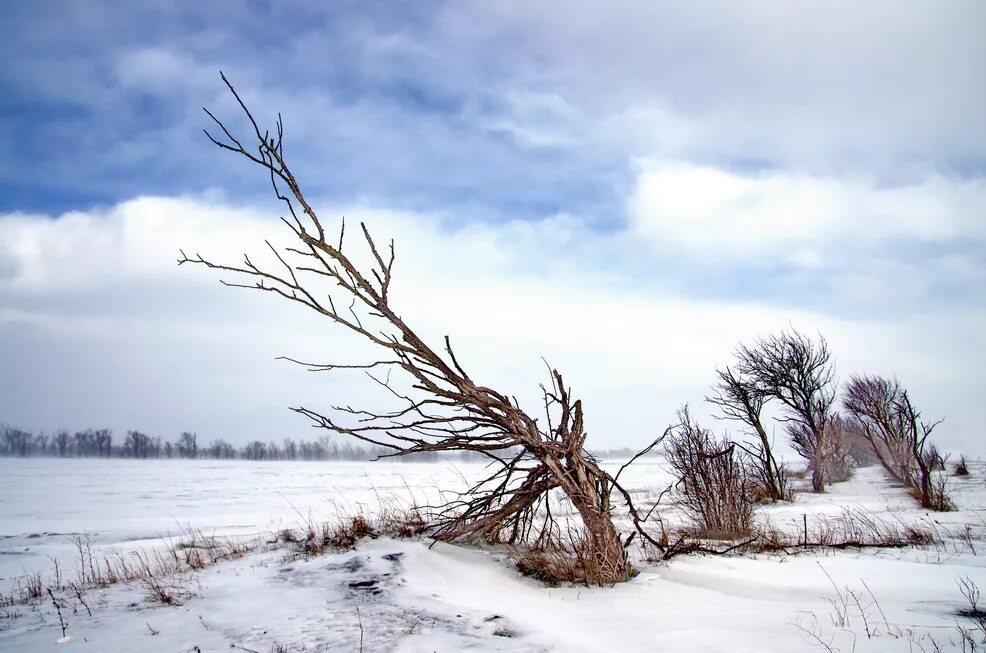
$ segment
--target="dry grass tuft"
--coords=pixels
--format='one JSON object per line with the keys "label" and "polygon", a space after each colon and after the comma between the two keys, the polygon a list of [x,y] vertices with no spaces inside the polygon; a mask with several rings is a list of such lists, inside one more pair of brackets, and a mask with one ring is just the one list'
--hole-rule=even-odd
{"label": "dry grass tuft", "polygon": [[413,508],[404,510],[391,508],[383,511],[379,517],[380,528],[383,533],[393,537],[404,539],[418,536],[426,532],[428,525],[426,520],[419,510]]}
{"label": "dry grass tuft", "polygon": [[45,592],[45,586],[40,573],[35,573],[31,574],[28,574],[25,580],[24,587],[25,593],[28,600],[31,601],[41,600],[44,596]]}
{"label": "dry grass tuft", "polygon": [[335,551],[353,549],[363,538],[376,538],[382,536],[404,539],[411,538],[424,534],[429,528],[428,522],[422,513],[416,508],[385,507],[373,518],[360,513],[340,517],[334,522],[317,523],[309,516],[305,519],[300,532],[286,528],[276,535],[275,541],[296,545],[305,556],[312,557]]}
{"label": "dry grass tuft", "polygon": [[612,584],[607,580],[613,577],[613,569],[607,567],[603,558],[592,553],[589,539],[580,534],[571,534],[566,543],[550,542],[546,544],[532,547],[510,547],[510,552],[517,569],[523,574],[552,587],[564,584],[576,584],[588,586],[602,586]]}
{"label": "dry grass tuft", "polygon": [[[78,578],[73,582],[65,582],[59,563],[55,560],[53,572],[47,580],[39,573],[27,574],[13,591],[0,595],[0,608],[39,603],[47,593],[56,605],[71,607],[74,612],[80,608],[90,609],[85,594],[88,589],[103,588],[120,583],[137,582],[144,586],[150,599],[169,605],[180,605],[193,594],[191,588],[195,581],[194,573],[220,561],[240,558],[255,548],[256,543],[227,538],[207,537],[200,532],[185,527],[176,539],[169,541],[167,548],[160,550],[138,550],[127,554],[101,555],[95,552],[91,538],[86,535],[74,538]],[[8,610],[6,614],[17,614]]]}

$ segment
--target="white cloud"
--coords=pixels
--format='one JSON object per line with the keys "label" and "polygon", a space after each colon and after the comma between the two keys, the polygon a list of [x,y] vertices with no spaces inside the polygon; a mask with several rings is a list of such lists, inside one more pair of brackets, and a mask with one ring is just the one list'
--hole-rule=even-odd
{"label": "white cloud", "polygon": [[[357,357],[366,350],[340,330],[271,296],[222,288],[208,271],[174,266],[179,247],[235,262],[244,249],[260,257],[264,238],[283,234],[283,226],[267,211],[199,199],[146,197],[104,210],[58,217],[10,216],[0,217],[0,239],[15,275],[0,280],[0,352],[9,367],[0,392],[0,413],[7,421],[49,427],[110,423],[117,429],[138,427],[167,434],[191,427],[207,437],[276,437],[308,433],[306,424],[285,409],[300,402],[315,406],[369,401],[377,395],[359,376],[312,375],[271,359],[282,354],[327,361]],[[668,423],[680,402],[701,403],[716,364],[725,364],[736,343],[789,325],[826,334],[837,353],[841,374],[862,369],[902,376],[930,415],[949,415],[946,444],[975,450],[974,430],[984,417],[975,383],[984,361],[983,312],[977,307],[956,315],[927,314],[901,325],[874,318],[853,320],[774,304],[688,299],[658,287],[640,287],[639,279],[602,264],[636,234],[597,235],[570,215],[537,222],[450,228],[439,217],[358,207],[325,207],[322,216],[350,215],[349,247],[357,247],[355,217],[365,218],[379,238],[396,237],[398,257],[393,301],[403,316],[432,342],[450,334],[462,360],[477,378],[515,394],[537,410],[537,384],[545,379],[541,355],[560,368],[587,405],[589,424],[597,446],[642,443]],[[748,182],[725,179],[724,190],[706,206],[719,207]],[[701,227],[714,241],[714,225]]]}
{"label": "white cloud", "polygon": [[118,83],[127,88],[164,94],[175,94],[179,89],[195,86],[215,86],[217,66],[205,65],[186,53],[177,52],[161,47],[147,47],[121,53],[115,63],[115,73]]}
{"label": "white cloud", "polygon": [[[726,159],[747,158],[833,170],[875,166],[897,173],[911,162],[980,157],[986,143],[986,130],[976,116],[986,113],[986,91],[980,81],[986,46],[980,27],[986,20],[986,10],[981,3],[930,4],[922,2],[832,2],[808,6],[786,3],[720,3],[584,2],[574,9],[568,3],[544,2],[524,7],[482,0],[448,6],[427,41],[454,61],[450,69],[479,65],[498,72],[504,43],[510,44],[511,64],[501,86],[550,91],[586,115],[585,126],[596,132],[602,125],[631,137],[644,135],[645,149],[630,148],[632,154]],[[642,115],[639,107],[659,107],[653,121]],[[622,127],[612,119],[622,117]]]}
{"label": "white cloud", "polygon": [[986,183],[982,180],[959,180],[933,175],[918,183],[888,187],[863,179],[838,179],[781,171],[741,174],[710,167],[670,162],[643,162],[634,192],[627,205],[633,232],[669,247],[679,247],[690,255],[708,256],[735,261],[766,257],[812,268],[842,257],[846,252],[883,255],[886,249],[900,243],[921,246],[986,241]]}

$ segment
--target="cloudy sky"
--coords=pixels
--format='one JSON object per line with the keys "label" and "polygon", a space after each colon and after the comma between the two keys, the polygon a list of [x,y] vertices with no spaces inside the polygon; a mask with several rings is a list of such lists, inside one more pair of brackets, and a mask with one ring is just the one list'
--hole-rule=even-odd
{"label": "cloudy sky", "polygon": [[376,234],[398,241],[393,304],[428,338],[451,334],[471,375],[535,406],[546,357],[585,401],[591,437],[597,447],[643,444],[673,419],[676,407],[688,401],[699,414],[716,365],[728,364],[734,346],[789,326],[828,337],[841,379],[861,370],[900,377],[928,417],[946,417],[940,432],[944,448],[986,455],[986,83],[986,4],[979,2],[756,3],[632,2],[77,2],[47,1],[6,5],[0,29],[0,421],[28,428],[132,427],[170,438],[183,429],[236,441],[314,435],[287,406],[372,402],[377,394],[360,376],[310,374],[274,356],[350,361],[364,350],[324,321],[266,295],[222,288],[209,271],[176,266],[179,247],[233,261],[284,233],[262,172],[216,149],[203,137],[204,105],[243,128],[217,72],[225,71],[263,122],[285,117],[287,157],[326,223],[364,219]]}

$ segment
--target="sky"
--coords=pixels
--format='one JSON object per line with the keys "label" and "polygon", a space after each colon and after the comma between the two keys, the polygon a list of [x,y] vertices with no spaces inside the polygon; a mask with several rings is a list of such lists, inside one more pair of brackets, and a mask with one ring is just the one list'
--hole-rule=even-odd
{"label": "sky", "polygon": [[413,327],[436,344],[448,333],[471,377],[516,396],[535,413],[548,360],[585,404],[591,447],[642,446],[671,423],[681,404],[712,421],[704,396],[737,345],[791,327],[829,340],[841,381],[860,371],[899,377],[927,418],[946,418],[938,432],[943,449],[986,456],[986,85],[986,4],[979,2],[575,2],[61,2],[39,3],[5,3],[0,32],[0,337],[0,422],[35,429],[106,427],[172,437],[185,430],[238,442],[319,435],[288,406],[372,405],[380,394],[363,376],[308,373],[276,356],[340,362],[369,355],[357,341],[317,316],[263,294],[224,288],[210,271],[176,265],[180,248],[232,263],[286,237],[264,173],[208,143],[205,106],[242,132],[243,120],[218,75],[224,70],[264,125],[284,116],[286,157],[325,223],[363,220],[380,239],[395,238],[397,255],[392,303]]}

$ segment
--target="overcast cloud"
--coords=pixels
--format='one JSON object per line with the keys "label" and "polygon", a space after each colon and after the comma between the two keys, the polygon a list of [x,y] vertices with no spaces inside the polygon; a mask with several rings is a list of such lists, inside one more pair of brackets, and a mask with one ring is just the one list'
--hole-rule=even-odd
{"label": "overcast cloud", "polygon": [[274,359],[277,354],[331,361],[361,354],[357,343],[305,312],[265,296],[221,288],[211,273],[175,266],[179,247],[234,261],[284,233],[263,175],[207,144],[203,104],[237,122],[217,75],[223,68],[264,121],[284,115],[288,155],[325,220],[365,220],[377,234],[398,240],[396,303],[410,322],[434,339],[450,333],[472,375],[535,404],[545,356],[584,399],[595,446],[639,445],[665,426],[684,401],[696,407],[735,344],[791,325],[830,339],[842,378],[861,370],[900,376],[929,417],[947,417],[940,436],[948,448],[983,454],[986,305],[986,89],[986,6],[981,3],[722,3],[701,7],[696,3],[429,3],[159,3],[12,6],[0,29],[5,65],[0,78],[0,421],[32,428],[133,427],[170,437],[185,429],[238,442],[309,434],[288,405],[372,402],[378,395],[359,377],[315,375]]}

